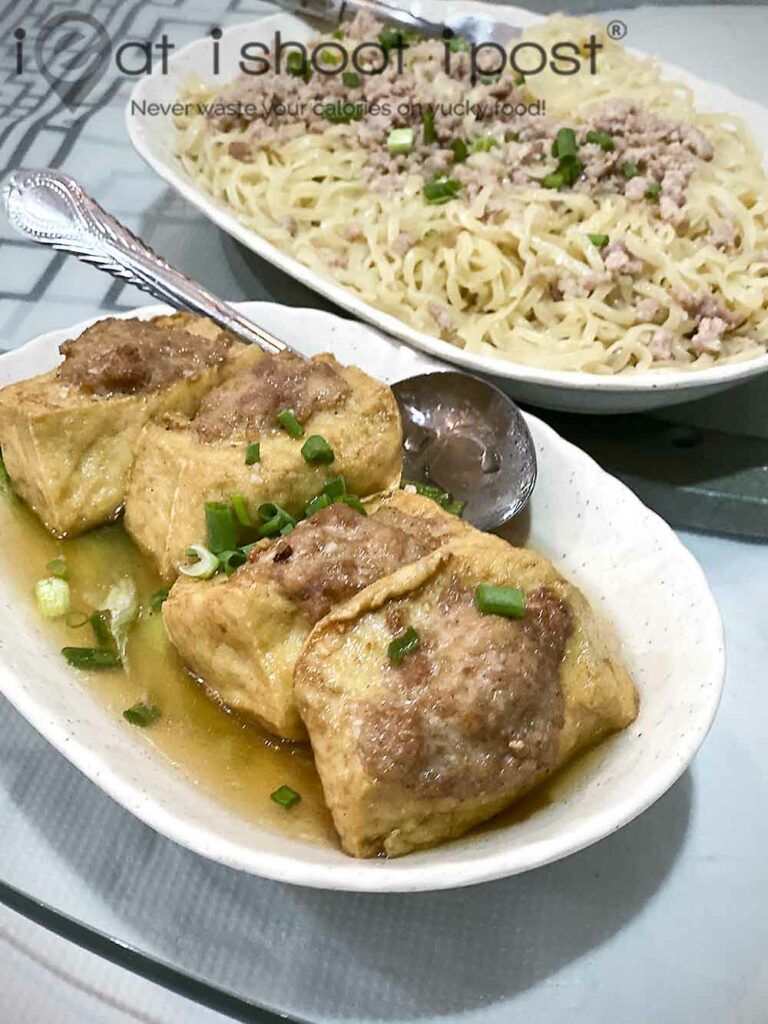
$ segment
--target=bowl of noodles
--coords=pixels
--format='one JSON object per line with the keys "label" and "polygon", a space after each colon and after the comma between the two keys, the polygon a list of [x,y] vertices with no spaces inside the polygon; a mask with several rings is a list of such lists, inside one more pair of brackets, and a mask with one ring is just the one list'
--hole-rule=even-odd
{"label": "bowl of noodles", "polygon": [[[136,84],[126,115],[132,143],[149,164],[209,218],[250,249],[352,313],[430,354],[492,377],[518,399],[553,408],[590,412],[632,412],[701,398],[768,369],[768,188],[759,141],[768,142],[768,110],[613,42],[597,21],[556,16],[545,20],[517,7],[423,3],[417,13],[435,19],[485,11],[520,27],[523,35],[505,47],[400,33],[365,14],[323,32],[283,13],[227,30],[220,41],[198,40],[174,56],[167,75],[155,73]],[[220,73],[212,74],[212,44]]]}

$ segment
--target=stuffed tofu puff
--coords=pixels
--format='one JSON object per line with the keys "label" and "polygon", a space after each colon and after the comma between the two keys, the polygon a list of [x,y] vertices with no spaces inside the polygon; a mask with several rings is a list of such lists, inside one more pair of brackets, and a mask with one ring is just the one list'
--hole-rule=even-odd
{"label": "stuffed tofu puff", "polygon": [[[348,490],[362,497],[390,490],[400,481],[402,435],[398,408],[390,388],[354,367],[341,365],[330,355],[321,355],[305,361],[287,352],[271,357],[254,350],[250,366],[207,394],[197,415],[189,421],[177,417],[147,425],[139,441],[126,500],[125,526],[139,547],[152,558],[163,578],[174,579],[190,545],[205,541],[205,502],[228,500],[234,494],[241,495],[253,513],[264,503],[275,503],[296,516],[330,479],[343,474]],[[316,460],[308,458],[306,445],[318,438],[322,441]],[[247,465],[246,452],[253,445],[259,445],[259,461]]]}
{"label": "stuffed tofu puff", "polygon": [[[458,540],[376,582],[318,622],[303,649],[294,676],[298,706],[309,733],[325,795],[345,851],[354,856],[399,855],[455,837],[502,810],[580,749],[629,724],[637,714],[637,692],[583,595],[541,557],[528,550],[514,548],[497,537],[475,533],[469,540]],[[521,618],[480,612],[475,589],[482,584],[523,589],[526,607]]]}
{"label": "stuffed tofu puff", "polygon": [[193,415],[205,393],[222,379],[227,366],[248,348],[209,320],[186,314],[177,314],[146,321],[110,318],[94,323],[78,337],[60,346],[65,359],[56,369],[32,379],[10,385],[0,390],[0,444],[6,468],[17,492],[25,499],[49,530],[59,535],[74,535],[112,519],[123,505],[128,475],[142,428],[152,417],[171,412]]}
{"label": "stuffed tofu puff", "polygon": [[391,498],[369,504],[372,514],[365,516],[344,504],[334,504],[299,524],[288,536],[261,542],[253,551],[248,562],[232,575],[201,581],[179,577],[162,609],[169,637],[185,662],[219,702],[242,714],[256,719],[266,728],[284,738],[300,742],[308,737],[294,699],[293,678],[295,663],[313,626],[331,609],[386,574],[433,551],[442,544],[473,532],[473,528],[429,499],[397,491]]}

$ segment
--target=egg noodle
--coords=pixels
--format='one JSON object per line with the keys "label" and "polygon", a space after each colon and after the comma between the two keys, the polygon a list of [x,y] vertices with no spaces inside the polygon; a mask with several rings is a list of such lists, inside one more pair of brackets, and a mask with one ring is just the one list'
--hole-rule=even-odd
{"label": "egg noodle", "polygon": [[[496,179],[463,198],[432,205],[424,199],[425,177],[413,169],[395,190],[374,188],[363,172],[367,154],[352,124],[331,124],[316,133],[294,124],[280,139],[260,143],[247,124],[222,129],[202,111],[177,117],[177,156],[190,179],[232,210],[245,225],[316,272],[330,277],[376,308],[471,352],[530,366],[606,374],[684,368],[697,369],[763,355],[768,339],[768,190],[760,152],[744,124],[734,116],[697,113],[688,87],[662,79],[657,62],[633,56],[593,21],[556,16],[528,30],[525,37],[550,46],[555,39],[583,41],[587,32],[597,33],[603,45],[596,73],[560,77],[547,70],[525,80],[526,95],[545,103],[547,117],[577,128],[597,106],[609,100],[628,99],[652,112],[694,125],[712,145],[713,158],[699,161],[685,189],[685,220],[675,225],[661,218],[658,202],[634,200],[616,192],[550,188]],[[621,239],[643,268],[631,275],[616,275],[588,291],[552,289],[558,274],[576,281],[588,273],[605,275],[604,255],[589,236]],[[709,350],[696,351],[689,343],[699,321],[679,295],[710,294],[729,317],[727,331]],[[211,100],[221,87],[190,83],[182,90],[182,100]],[[730,226],[730,243],[717,246],[710,233],[723,221]],[[239,140],[251,147],[250,163],[231,156],[230,146]],[[454,99],[466,94],[467,83],[445,83],[445,93]],[[418,80],[422,73],[416,48],[405,53]],[[651,343],[659,329],[671,340],[665,352]],[[466,113],[463,127],[471,137],[475,115]],[[494,155],[480,152],[469,161],[479,166]]]}

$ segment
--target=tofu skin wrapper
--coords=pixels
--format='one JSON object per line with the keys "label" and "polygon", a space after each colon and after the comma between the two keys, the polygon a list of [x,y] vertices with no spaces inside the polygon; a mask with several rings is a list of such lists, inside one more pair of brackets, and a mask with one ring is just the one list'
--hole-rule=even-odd
{"label": "tofu skin wrapper", "polygon": [[[586,747],[629,724],[637,715],[637,693],[616,652],[610,630],[595,616],[584,596],[542,557],[490,535],[475,536],[445,546],[368,587],[316,624],[295,667],[294,680],[299,709],[308,730],[326,799],[345,851],[354,857],[397,856],[460,836],[473,826],[499,813]],[[479,584],[523,588],[527,608],[522,619],[480,614],[475,604],[475,589]],[[396,664],[389,657],[389,644],[409,626],[417,631],[421,645]]]}
{"label": "tofu skin wrapper", "polygon": [[[262,541],[249,562],[229,576],[221,575],[205,582],[179,576],[162,608],[169,637],[186,664],[217,701],[286,740],[306,741],[307,733],[297,707],[293,687],[294,667],[313,626],[337,601],[379,575],[380,567],[395,568],[404,560],[476,531],[457,517],[446,513],[431,499],[396,491],[390,498],[367,501],[369,515],[365,518],[342,504],[317,514],[285,538]],[[318,553],[315,543],[328,549]]]}
{"label": "tofu skin wrapper", "polygon": [[[73,536],[116,518],[124,504],[127,482],[141,430],[152,418],[172,412],[193,416],[206,392],[224,378],[230,367],[248,348],[207,319],[182,313],[154,318],[150,323],[156,327],[201,337],[201,343],[221,338],[227,354],[213,365],[185,369],[185,375],[162,386],[108,394],[98,393],[61,377],[65,363],[50,372],[0,389],[0,449],[13,486],[51,532],[59,536]],[[94,328],[104,331],[117,324],[124,345],[133,325],[147,322],[110,319],[93,325],[80,338]],[[127,361],[128,369],[141,370],[140,363]]]}
{"label": "tofu skin wrapper", "polygon": [[[276,407],[298,399],[288,393],[264,413],[257,402],[249,412],[247,401],[233,402],[240,388],[246,392],[262,358],[272,365],[283,358],[255,353],[248,369],[208,395],[199,418],[182,422],[177,419],[148,423],[139,438],[126,498],[125,525],[138,547],[151,558],[164,580],[174,580],[191,544],[206,543],[205,502],[227,501],[235,494],[243,496],[253,519],[262,503],[274,502],[296,517],[301,516],[307,503],[333,478],[343,474],[348,492],[365,497],[397,488],[402,470],[402,433],[398,408],[390,387],[355,368],[340,366],[331,355],[317,356],[308,363],[331,374],[338,388],[326,406],[314,408],[307,404],[302,437],[294,438],[276,422]],[[323,436],[335,455],[332,462],[307,462],[302,454],[302,446],[311,435]],[[260,461],[246,465],[247,444],[259,442]],[[220,417],[214,401],[220,392],[228,400]]]}

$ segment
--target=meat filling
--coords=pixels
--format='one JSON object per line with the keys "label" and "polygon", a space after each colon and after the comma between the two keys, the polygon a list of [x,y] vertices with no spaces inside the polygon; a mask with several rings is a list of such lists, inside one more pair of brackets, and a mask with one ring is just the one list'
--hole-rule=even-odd
{"label": "meat filling", "polygon": [[243,570],[268,575],[291,600],[298,604],[313,624],[327,614],[335,604],[342,602],[383,576],[435,549],[439,543],[439,528],[432,537],[423,521],[393,510],[367,517],[342,504],[334,504],[301,524],[286,538],[254,551],[249,566]]}
{"label": "meat filling", "polygon": [[[367,774],[378,780],[398,783],[418,796],[466,799],[493,794],[522,785],[557,762],[559,733],[564,723],[564,700],[559,681],[560,666],[572,625],[571,607],[544,585],[527,594],[526,614],[521,621],[477,612],[473,592],[457,582],[446,588],[419,627],[421,648],[387,670],[388,697],[383,703],[359,702],[358,751]],[[396,604],[387,613],[393,635],[409,624]]]}
{"label": "meat filling", "polygon": [[273,356],[265,356],[247,373],[238,375],[209,392],[203,401],[194,422],[195,429],[202,440],[211,441],[235,436],[250,437],[257,436],[266,429],[277,429],[277,413],[283,409],[291,409],[302,424],[316,411],[333,408],[349,393],[349,386],[331,364],[317,360],[305,361],[289,352]]}
{"label": "meat filling", "polygon": [[210,338],[175,328],[161,327],[149,321],[108,318],[88,327],[80,336],[61,345],[60,350],[65,358],[57,372],[58,379],[65,384],[77,385],[88,394],[103,396],[118,394],[131,394],[159,389],[179,380],[197,376],[206,369],[221,363],[227,354],[231,340],[223,331]]}

